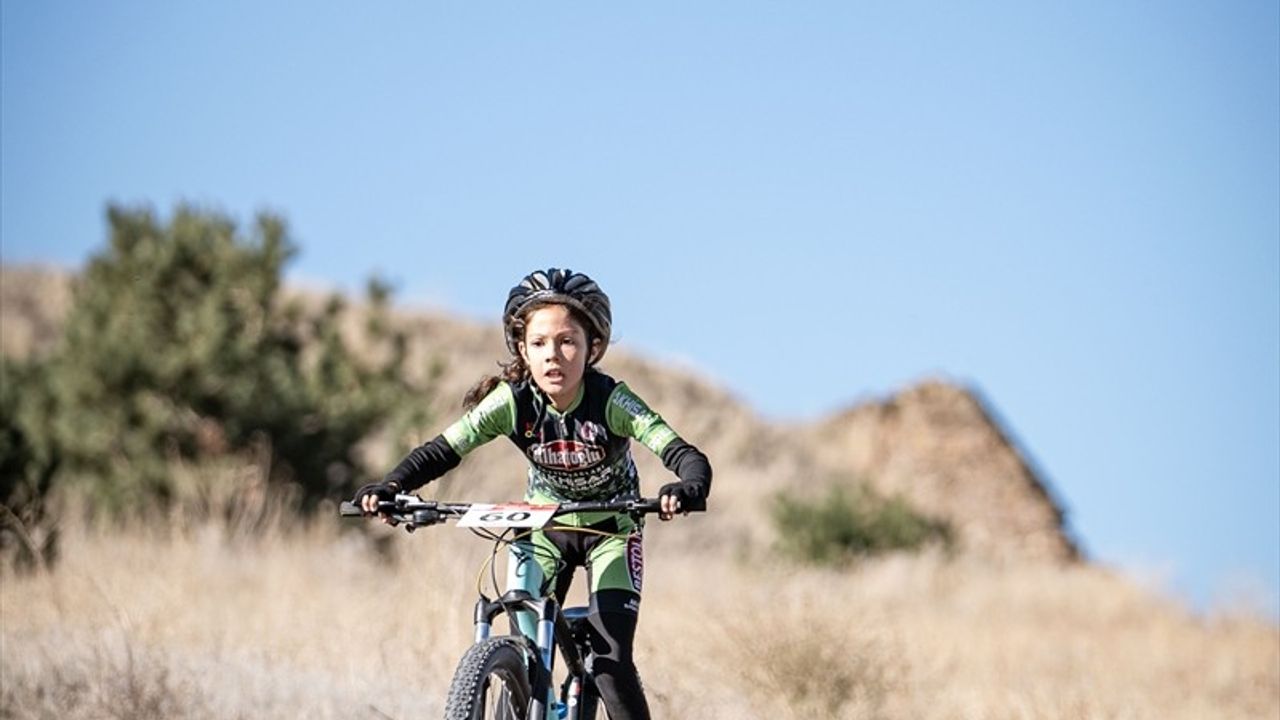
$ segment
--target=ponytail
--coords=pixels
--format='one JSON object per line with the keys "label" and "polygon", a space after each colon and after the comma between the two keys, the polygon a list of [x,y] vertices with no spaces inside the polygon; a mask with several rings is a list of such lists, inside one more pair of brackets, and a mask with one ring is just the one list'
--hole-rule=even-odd
{"label": "ponytail", "polygon": [[[507,363],[497,362],[500,370],[497,374],[485,376],[466,392],[463,399],[463,407],[467,410],[473,409],[491,392],[501,383],[505,381],[513,385],[529,379],[531,375],[528,366],[517,351]],[[504,330],[507,336],[523,339],[527,323],[527,317],[535,308],[529,308],[522,316],[510,318],[506,323]]]}
{"label": "ponytail", "polygon": [[497,363],[501,369],[499,373],[484,377],[468,390],[463,399],[463,406],[467,411],[472,409],[501,383],[505,381],[513,385],[530,378],[529,370],[522,357],[517,356],[507,363]]}

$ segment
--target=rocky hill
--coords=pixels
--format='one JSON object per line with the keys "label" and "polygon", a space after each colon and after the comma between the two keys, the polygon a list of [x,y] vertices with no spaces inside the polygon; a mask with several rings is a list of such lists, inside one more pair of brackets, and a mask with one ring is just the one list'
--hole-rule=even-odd
{"label": "rocky hill", "polygon": [[[621,348],[612,349],[601,369],[625,380],[662,413],[681,434],[707,451],[716,470],[714,509],[694,531],[697,540],[715,547],[758,547],[771,540],[765,514],[770,496],[779,491],[817,493],[834,483],[866,482],[884,494],[904,496],[917,509],[950,522],[963,553],[992,559],[1071,561],[1080,557],[1058,500],[975,391],[933,379],[803,426],[783,426],[764,421],[730,391],[695,373],[668,367]],[[420,386],[435,388],[422,398],[434,409],[431,425],[417,429],[410,442],[427,440],[460,412],[459,401],[468,386],[493,369],[505,353],[499,328],[465,321],[434,311],[398,309],[394,319],[411,337],[411,363]],[[38,357],[55,347],[59,324],[73,300],[73,277],[41,268],[0,268],[0,352],[12,357]],[[524,463],[514,451],[486,448],[472,456],[435,491],[445,495],[508,499],[519,485]],[[650,490],[666,476],[657,459],[640,450],[636,457]],[[376,464],[389,466],[395,460],[382,442],[368,448]],[[294,290],[295,297],[318,306],[321,298],[316,293]],[[358,319],[351,316],[349,331],[357,334]]]}
{"label": "rocky hill", "polygon": [[1074,559],[1080,554],[1066,527],[1063,508],[976,392],[940,381],[929,381],[907,389],[883,401],[861,404],[817,423],[805,433],[813,441],[817,460],[832,472],[870,479],[882,493],[906,496],[917,509],[952,522],[968,550],[995,557],[1040,557]]}

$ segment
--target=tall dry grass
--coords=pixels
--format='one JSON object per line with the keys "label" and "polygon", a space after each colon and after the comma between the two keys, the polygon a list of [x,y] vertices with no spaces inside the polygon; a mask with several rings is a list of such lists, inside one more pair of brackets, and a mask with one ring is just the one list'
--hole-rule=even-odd
{"label": "tall dry grass", "polygon": [[[717,545],[686,545],[698,519],[653,524],[637,655],[656,718],[1274,718],[1280,715],[1280,629],[1250,615],[1200,617],[1114,573],[1085,566],[997,566],[963,558],[891,557],[844,571],[789,568],[761,552],[732,554]],[[122,529],[66,528],[63,561],[49,574],[3,577],[0,602],[0,716],[19,718],[439,718],[454,664],[468,643],[476,571],[488,550],[464,531],[441,527],[415,534],[343,532],[336,519],[289,527],[278,520],[254,537],[212,514],[197,522],[168,520]]]}

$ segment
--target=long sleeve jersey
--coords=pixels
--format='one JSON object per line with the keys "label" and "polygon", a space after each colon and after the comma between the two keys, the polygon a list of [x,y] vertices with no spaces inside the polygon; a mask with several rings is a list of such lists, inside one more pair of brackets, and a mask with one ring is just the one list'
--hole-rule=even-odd
{"label": "long sleeve jersey", "polygon": [[684,440],[655,412],[627,386],[598,371],[587,370],[577,400],[561,413],[530,380],[514,384],[503,382],[439,436],[411,452],[386,478],[406,490],[416,488],[454,468],[470,451],[498,437],[507,436],[522,452],[529,463],[527,499],[532,502],[559,502],[581,500],[603,500],[639,496],[639,481],[629,443],[634,439],[656,454],[684,482],[700,486],[705,497],[711,485],[711,467],[705,455]]}

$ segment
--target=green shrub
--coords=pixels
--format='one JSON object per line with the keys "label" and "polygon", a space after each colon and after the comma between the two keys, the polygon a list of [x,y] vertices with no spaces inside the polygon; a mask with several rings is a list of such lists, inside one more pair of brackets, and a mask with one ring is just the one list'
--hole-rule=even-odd
{"label": "green shrub", "polygon": [[39,363],[0,358],[0,567],[32,568],[53,561],[57,546],[57,533],[48,511],[48,498],[60,461],[49,430],[52,398],[48,383],[48,375]]}
{"label": "green shrub", "polygon": [[348,491],[367,472],[355,451],[359,442],[400,413],[422,394],[404,383],[405,337],[390,330],[384,317],[389,293],[385,285],[370,283],[371,315],[358,348],[340,331],[347,309],[337,295],[317,314],[285,301],[280,293],[282,269],[295,252],[282,219],[262,213],[245,233],[228,217],[181,206],[165,224],[148,209],[109,208],[110,245],[92,260],[79,280],[60,347],[47,362],[53,401],[51,442],[67,475],[84,480],[97,507],[121,509],[164,502],[174,496],[172,465],[241,455],[260,464],[268,484],[297,496],[304,507]]}
{"label": "green shrub", "polygon": [[855,485],[851,490],[838,484],[831,486],[823,498],[815,500],[797,499],[780,492],[772,500],[772,520],[778,536],[778,548],[787,557],[818,564],[839,564],[861,556],[868,556],[891,551],[915,550],[931,543],[950,545],[952,534],[946,522],[924,517],[900,497],[882,498],[865,485]]}

